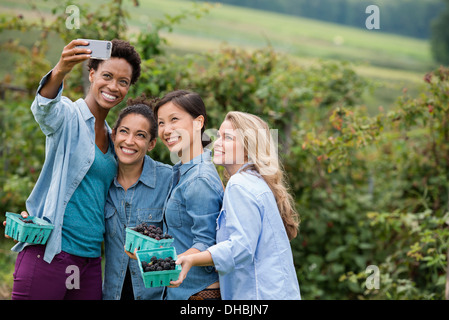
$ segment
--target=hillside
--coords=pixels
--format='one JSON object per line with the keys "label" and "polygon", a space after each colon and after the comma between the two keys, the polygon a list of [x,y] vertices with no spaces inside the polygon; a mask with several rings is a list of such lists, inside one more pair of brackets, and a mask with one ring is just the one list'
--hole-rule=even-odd
{"label": "hillside", "polygon": [[[373,96],[367,96],[367,104],[373,107],[379,104],[390,104],[401,92],[403,87],[415,88],[425,72],[435,67],[431,57],[428,41],[418,39],[343,26],[331,23],[258,10],[227,5],[215,4],[208,13],[200,19],[190,18],[175,26],[172,32],[163,34],[169,42],[168,51],[179,54],[187,52],[201,52],[215,49],[224,44],[252,49],[271,45],[277,50],[293,56],[300,62],[309,64],[319,59],[337,59],[353,62],[357,70],[380,85]],[[162,18],[165,12],[172,15],[189,9],[193,6],[189,1],[171,0],[140,0],[139,7],[135,7],[129,2],[124,2],[124,7],[130,12],[128,22],[131,32],[149,28],[154,20]],[[21,0],[6,0],[0,5],[1,11],[16,14],[21,14],[28,19],[36,19],[30,13],[29,1]],[[41,1],[36,4],[42,16],[50,16],[49,8],[53,1]],[[9,37],[7,32],[0,35],[0,41],[4,41]],[[80,5],[85,5],[88,1],[80,1]],[[50,59],[58,59],[56,54]]]}
{"label": "hillside", "polygon": [[443,0],[397,0],[393,1],[377,0],[282,0],[275,1],[268,0],[201,0],[199,1],[218,2],[233,5],[258,9],[314,19],[362,28],[365,28],[365,11],[368,6],[375,5],[379,7],[381,18],[381,27],[379,31],[426,39],[430,37],[431,32],[430,28],[432,20],[437,17],[445,5]]}

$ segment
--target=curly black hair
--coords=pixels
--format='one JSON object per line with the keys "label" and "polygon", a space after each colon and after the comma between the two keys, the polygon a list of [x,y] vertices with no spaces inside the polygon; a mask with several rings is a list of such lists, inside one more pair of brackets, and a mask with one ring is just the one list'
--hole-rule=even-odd
{"label": "curly black hair", "polygon": [[[111,57],[122,58],[124,59],[131,65],[133,72],[132,71],[131,85],[137,82],[140,76],[141,72],[141,59],[139,53],[135,49],[129,42],[123,40],[115,39],[111,41],[112,45]],[[88,63],[88,69],[97,70],[100,63],[101,63],[105,60],[90,59]]]}

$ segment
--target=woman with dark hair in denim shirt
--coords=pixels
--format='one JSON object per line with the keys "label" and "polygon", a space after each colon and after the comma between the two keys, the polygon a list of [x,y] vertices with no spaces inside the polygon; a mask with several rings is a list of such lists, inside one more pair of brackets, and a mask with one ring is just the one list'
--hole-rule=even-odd
{"label": "woman with dark hair in denim shirt", "polygon": [[103,286],[103,300],[161,300],[163,291],[161,287],[151,288],[145,288],[137,261],[129,259],[123,250],[126,236],[125,227],[135,227],[142,223],[162,228],[163,208],[170,186],[172,171],[171,166],[156,161],[146,154],[155,147],[157,136],[157,124],[149,101],[142,97],[127,100],[128,106],[121,111],[111,134],[114,144],[118,162],[118,172],[110,187],[105,209],[105,274]]}
{"label": "woman with dark hair in denim shirt", "polygon": [[[216,220],[220,211],[224,192],[222,183],[211,158],[211,151],[203,147],[208,143],[202,139],[207,118],[205,108],[202,98],[196,93],[182,90],[178,90],[167,94],[154,105],[154,112],[157,119],[159,137],[169,150],[173,159],[179,157],[180,161],[173,166],[172,186],[164,207],[164,218],[166,226],[166,232],[174,238],[173,246],[175,247],[178,257],[204,251],[216,242]],[[170,300],[181,300],[220,299],[218,276],[213,267],[194,267],[182,285],[178,288],[166,288],[165,299]]]}

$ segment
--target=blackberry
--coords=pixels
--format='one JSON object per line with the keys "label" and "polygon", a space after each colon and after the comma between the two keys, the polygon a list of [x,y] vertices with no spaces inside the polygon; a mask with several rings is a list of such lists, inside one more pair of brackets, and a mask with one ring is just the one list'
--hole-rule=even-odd
{"label": "blackberry", "polygon": [[19,217],[20,220],[27,224],[34,224],[34,222],[30,219],[24,219],[21,217]]}
{"label": "blackberry", "polygon": [[147,261],[142,261],[142,269],[146,272],[156,271],[173,270],[176,268],[175,259],[174,261],[172,257],[168,257],[164,259],[160,258],[155,257],[157,256],[152,256],[149,263],[145,262]]}
{"label": "blackberry", "polygon": [[163,232],[161,228],[154,225],[149,225],[145,222],[138,225],[134,228],[134,231],[138,232],[146,236],[148,236],[157,240],[166,239],[170,239],[174,238],[172,236],[167,234],[163,234]]}

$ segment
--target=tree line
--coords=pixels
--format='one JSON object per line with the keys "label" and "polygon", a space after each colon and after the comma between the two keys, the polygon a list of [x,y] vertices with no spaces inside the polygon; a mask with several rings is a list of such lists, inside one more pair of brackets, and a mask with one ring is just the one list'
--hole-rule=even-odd
{"label": "tree line", "polygon": [[368,15],[364,12],[369,5],[377,5],[380,10],[380,16],[381,22],[379,31],[404,35],[419,38],[428,39],[431,34],[431,23],[433,19],[437,17],[444,6],[444,1],[440,0],[397,0],[393,1],[377,0],[281,0],[274,1],[270,0],[221,0],[217,1],[203,0],[209,2],[218,2],[233,5],[259,9],[321,20],[340,24],[358,27],[365,28],[365,21]]}

